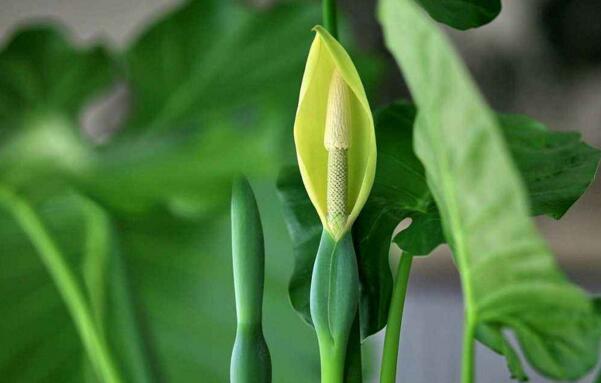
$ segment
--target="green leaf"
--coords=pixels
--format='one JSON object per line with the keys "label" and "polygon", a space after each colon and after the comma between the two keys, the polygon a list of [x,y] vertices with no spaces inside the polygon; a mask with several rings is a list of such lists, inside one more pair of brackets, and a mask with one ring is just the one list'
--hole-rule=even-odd
{"label": "green leaf", "polygon": [[547,215],[559,220],[590,185],[594,179],[601,159],[601,151],[582,142],[580,133],[574,132],[552,132],[542,124],[525,116],[517,115],[500,115],[499,119],[504,137],[508,143],[511,154],[527,188],[530,199],[530,206],[532,215]]}
{"label": "green leaf", "polygon": [[113,81],[116,72],[115,67],[105,49],[99,45],[83,49],[77,49],[67,40],[65,32],[56,27],[34,27],[17,31],[0,53],[0,124],[2,131],[9,130],[25,129],[28,117],[35,113],[44,113],[59,114],[70,120],[76,120],[81,109],[91,98]]}
{"label": "green leaf", "polygon": [[457,29],[464,30],[481,26],[490,22],[496,18],[501,11],[502,5],[500,0],[417,0],[422,7],[429,13],[431,17],[437,21],[448,25]]}
{"label": "green leaf", "polygon": [[497,353],[505,356],[508,368],[511,374],[511,378],[521,381],[527,381],[528,377],[525,373],[518,355],[509,342],[502,333],[502,328],[495,325],[484,324],[478,326],[476,336],[479,341],[486,345]]}
{"label": "green leaf", "polygon": [[133,110],[125,126],[102,152],[94,167],[82,182],[88,192],[114,209],[128,213],[135,213],[154,208],[164,208],[183,216],[207,215],[227,206],[231,176],[242,173],[252,176],[273,175],[279,168],[278,159],[285,155],[280,148],[292,149],[282,144],[286,128],[292,124],[298,92],[297,88],[312,35],[310,28],[320,18],[317,5],[299,4],[279,4],[260,11],[231,0],[195,0],[187,3],[163,17],[140,35],[125,55],[127,79],[133,98]]}
{"label": "green leaf", "polygon": [[117,72],[114,63],[104,48],[98,45],[83,49],[76,49],[67,39],[64,32],[55,27],[48,27],[24,29],[16,33],[0,53],[0,131],[1,135],[0,154],[0,170],[2,182],[21,188],[28,187],[36,194],[47,194],[67,177],[85,171],[92,159],[89,145],[82,139],[76,122],[82,109],[90,100],[114,81]]}
{"label": "green leaf", "polygon": [[262,12],[229,0],[193,0],[168,15],[144,32],[126,53],[129,80],[135,101],[134,112],[124,133],[128,134],[140,128],[146,132],[187,126],[204,127],[220,121],[232,123],[241,128],[250,128],[265,115],[277,109],[279,114],[293,111],[296,99],[298,83],[311,37],[310,27],[319,19],[318,7],[299,4],[289,4],[274,6]]}
{"label": "green leaf", "polygon": [[530,219],[526,190],[503,138],[499,124],[480,95],[463,65],[442,34],[412,0],[381,0],[379,13],[387,44],[403,71],[420,111],[416,123],[414,140],[416,151],[427,171],[428,183],[441,213],[445,236],[450,243],[461,277],[466,308],[466,331],[473,332],[478,324],[496,325],[498,334],[504,328],[514,331],[526,358],[540,373],[555,379],[575,379],[586,374],[597,362],[600,332],[597,317],[591,301],[583,291],[568,282],[557,266],[550,252]]}
{"label": "green leaf", "polygon": [[[559,220],[587,189],[594,179],[601,157],[601,151],[592,147],[581,141],[581,135],[575,132],[552,132],[539,122],[522,115],[496,115],[512,156],[528,191],[531,215],[546,215]],[[445,242],[440,219],[440,215],[436,205],[432,203],[425,214],[419,213],[412,215],[412,225],[395,236],[394,241],[401,249],[416,255],[427,255],[436,247]]]}
{"label": "green leaf", "polygon": [[[79,335],[75,332],[74,322],[35,249],[13,220],[3,210],[0,220],[0,236],[3,240],[3,268],[0,278],[3,294],[0,301],[4,312],[12,313],[4,319],[0,333],[7,346],[0,355],[0,370],[7,380],[17,382],[40,381],[81,381],[85,378],[97,381],[88,365]],[[98,209],[91,213],[89,203],[82,203],[81,197],[73,194],[48,200],[38,207],[42,219],[66,259],[70,272],[76,276],[76,282],[82,290],[90,275],[78,271],[86,267],[81,261],[103,262],[107,273],[100,273],[98,278],[94,278],[94,284],[88,283],[86,298],[93,304],[95,325],[105,340],[109,342],[122,374],[127,381],[138,382],[149,382],[148,360],[138,339],[139,331],[135,317],[128,302],[130,291],[120,276],[123,272],[112,235],[105,232],[99,237],[98,233],[107,229],[101,218],[91,218],[90,214],[101,214]],[[23,357],[32,358],[26,369],[20,367],[18,360]],[[94,241],[89,242],[90,236],[97,237]],[[89,254],[85,259],[80,255],[85,253]],[[103,236],[102,242],[96,240]]]}
{"label": "green leaf", "polygon": [[[228,362],[235,333],[235,324],[229,227],[227,217],[218,214],[209,220],[181,220],[161,211],[118,219],[111,233],[111,251],[102,284],[107,289],[104,294],[104,328],[127,382],[144,382],[132,347],[141,347],[143,355],[151,361],[151,381],[191,381],[201,376],[208,382],[222,382],[228,379]],[[0,250],[3,266],[0,270],[0,310],[4,315],[0,327],[0,374],[9,382],[83,382],[85,371],[84,354],[72,321],[39,258],[20,230],[4,212],[0,212]],[[290,246],[277,204],[269,203],[276,197],[273,190],[262,184],[255,188],[265,221],[272,223],[265,228],[268,269],[266,274],[264,317],[266,337],[274,354],[274,381],[302,382],[319,378],[317,350],[314,336],[295,317],[287,302],[281,299],[286,293],[286,279],[292,260],[281,255],[287,252]],[[49,199],[36,207],[50,231],[68,258],[69,264],[83,287],[85,279],[82,271],[88,233],[88,218],[77,199],[71,195]],[[25,369],[20,361],[23,357],[29,361]],[[141,323],[136,332],[130,326]]]}
{"label": "green leaf", "polygon": [[378,145],[378,153],[374,186],[365,206],[353,228],[353,235],[357,252],[361,285],[361,295],[360,306],[362,333],[364,338],[375,333],[384,327],[387,320],[390,297],[392,289],[392,275],[390,271],[389,258],[390,243],[394,229],[404,219],[418,212],[426,212],[426,208],[431,202],[431,197],[425,181],[422,165],[412,151],[412,122],[415,115],[415,108],[407,103],[397,103],[376,113],[376,138]]}

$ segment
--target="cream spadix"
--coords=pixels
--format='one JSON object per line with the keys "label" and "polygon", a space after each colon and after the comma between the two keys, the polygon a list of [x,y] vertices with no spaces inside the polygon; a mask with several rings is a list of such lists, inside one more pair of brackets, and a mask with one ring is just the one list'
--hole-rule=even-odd
{"label": "cream spadix", "polygon": [[341,238],[349,229],[364,205],[373,183],[376,159],[375,135],[372,115],[361,80],[350,58],[344,49],[323,27],[315,26],[316,35],[309,53],[301,90],[294,131],[298,162],[305,187],[325,229],[336,239]]}
{"label": "cream spadix", "polygon": [[350,98],[350,91],[339,72],[335,70],[330,83],[326,116],[326,123],[324,137],[324,146],[328,152],[327,197],[327,215],[328,225],[336,238],[343,232],[346,223],[348,214],[347,210],[348,176],[347,150],[350,146],[350,127],[351,121]]}

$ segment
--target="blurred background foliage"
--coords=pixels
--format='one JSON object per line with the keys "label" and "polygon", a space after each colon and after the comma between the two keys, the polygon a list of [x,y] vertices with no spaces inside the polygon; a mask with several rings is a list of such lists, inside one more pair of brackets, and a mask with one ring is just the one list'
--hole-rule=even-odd
{"label": "blurred background foliage", "polygon": [[[287,281],[291,263],[288,241],[271,182],[283,159],[291,157],[290,129],[312,27],[320,21],[319,4],[284,4],[260,10],[232,1],[192,1],[158,18],[123,52],[114,52],[100,44],[89,47],[75,47],[67,31],[56,25],[26,27],[14,33],[0,53],[0,118],[2,182],[33,202],[84,288],[114,351],[127,381],[226,381],[235,323],[227,209],[231,176],[243,172],[258,179],[259,202],[266,218],[267,264],[265,326],[274,361],[274,381],[311,381],[318,378],[316,347],[311,331],[296,317],[287,300]],[[13,382],[95,381],[64,303],[31,244],[11,217],[2,211],[0,229],[2,264],[0,271],[0,302],[4,318],[0,327],[0,372],[3,380]],[[129,101],[123,121],[115,130],[82,131],[79,119],[90,103],[119,84],[126,87]],[[90,205],[102,213],[93,221],[86,215]]]}

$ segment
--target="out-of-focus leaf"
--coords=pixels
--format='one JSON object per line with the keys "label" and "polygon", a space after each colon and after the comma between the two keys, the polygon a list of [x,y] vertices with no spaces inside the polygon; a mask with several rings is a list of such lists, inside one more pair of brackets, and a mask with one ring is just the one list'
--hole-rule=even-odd
{"label": "out-of-focus leaf", "polygon": [[[6,315],[0,327],[4,347],[0,353],[0,371],[8,381],[17,382],[96,381],[96,377],[89,368],[79,336],[60,296],[35,250],[12,218],[3,211],[0,217],[0,235],[2,246],[2,269],[0,273],[0,305]],[[65,256],[71,270],[76,276],[80,289],[87,285],[87,298],[94,305],[96,325],[107,338],[125,380],[133,382],[149,382],[146,358],[142,351],[143,343],[138,341],[139,334],[136,319],[131,310],[129,289],[121,276],[123,272],[112,235],[105,231],[102,244],[98,242],[101,222],[90,219],[89,208],[79,196],[71,194],[48,200],[38,207],[42,218]],[[106,273],[98,273],[98,278],[82,272],[84,259],[99,266],[103,262]],[[27,368],[23,368],[23,360],[27,360]],[[90,236],[97,237],[92,242]]]}
{"label": "out-of-focus leaf", "polygon": [[[390,241],[394,230],[403,219],[412,218],[410,226],[396,235],[393,240],[401,249],[414,255],[427,255],[445,240],[438,210],[427,187],[423,168],[413,151],[412,131],[416,112],[413,106],[400,101],[376,113],[376,136],[378,144],[378,160],[374,185],[365,207],[354,226],[354,235],[362,284],[360,309],[363,338],[382,329],[386,322],[392,286],[392,276],[388,260]],[[499,115],[499,119],[511,152],[530,192],[533,215],[544,214],[558,218],[581,196],[593,179],[601,153],[581,142],[578,134],[552,132],[527,117]],[[312,209],[297,169],[292,167],[281,172],[278,185],[290,234],[294,243],[295,267],[290,281],[289,292],[292,305],[305,321],[310,324],[309,303],[309,289],[312,270],[321,230],[319,219]]]}
{"label": "out-of-focus leaf", "polygon": [[114,79],[115,68],[105,49],[97,45],[89,48],[77,49],[66,39],[64,31],[54,27],[34,27],[16,32],[0,53],[0,121],[1,131],[27,129],[28,118],[35,113],[60,115],[72,121],[78,117],[81,107]]}
{"label": "out-of-focus leaf", "polygon": [[77,124],[77,118],[82,107],[102,90],[112,83],[116,74],[115,66],[104,48],[97,45],[90,48],[76,49],[67,39],[64,33],[55,27],[37,27],[16,32],[0,53],[0,170],[2,182],[11,184],[20,188],[28,187],[38,194],[46,194],[51,189],[48,184],[57,185],[64,183],[64,176],[57,180],[55,175],[70,176],[84,172],[92,160],[89,146],[82,140]]}
{"label": "out-of-focus leaf", "polygon": [[434,19],[457,29],[464,30],[481,26],[493,21],[501,11],[502,5],[500,0],[417,0],[421,5],[430,15]]}
{"label": "out-of-focus leaf", "polygon": [[253,130],[239,130],[231,126],[216,126],[208,131],[200,129],[189,129],[155,134],[136,140],[125,140],[105,148],[96,167],[81,178],[79,184],[89,194],[117,212],[138,214],[147,210],[167,208],[174,214],[184,216],[207,216],[210,212],[223,211],[227,201],[232,175],[241,173],[254,175],[269,173],[275,168],[278,156],[274,151],[274,134]]}
{"label": "out-of-focus leaf", "polygon": [[133,98],[132,114],[125,126],[101,154],[94,169],[82,183],[96,198],[120,211],[133,212],[166,207],[176,214],[198,216],[227,205],[231,176],[242,172],[250,176],[273,174],[278,168],[278,159],[282,157],[282,139],[287,127],[292,125],[296,100],[306,52],[312,36],[310,28],[319,18],[319,7],[314,4],[279,4],[260,11],[231,0],[193,0],[163,17],[142,34],[126,53],[127,79]]}
{"label": "out-of-focus leaf", "polygon": [[[445,235],[451,246],[461,277],[466,308],[466,330],[474,334],[478,325],[489,325],[500,337],[504,328],[514,331],[526,358],[542,374],[561,380],[575,379],[587,373],[597,362],[601,330],[591,300],[581,289],[569,283],[560,270],[529,216],[527,193],[503,138],[499,123],[480,95],[463,65],[443,35],[413,0],[381,0],[379,13],[387,44],[405,75],[410,89],[420,111],[416,121],[414,142],[417,154],[426,168],[428,184],[440,211]],[[507,351],[513,375],[519,376],[514,358]],[[498,351],[498,344],[492,344],[489,337],[479,339]]]}
{"label": "out-of-focus leaf", "polygon": [[[192,381],[202,375],[203,382],[220,383],[228,380],[229,357],[235,333],[235,321],[228,217],[197,221],[177,219],[164,211],[139,215],[131,215],[116,222],[104,278],[104,329],[127,382],[170,381]],[[7,381],[18,383],[41,382],[97,382],[86,373],[84,353],[70,318],[58,293],[34,250],[12,220],[3,211],[0,215],[0,307],[4,315],[0,325],[0,337],[4,345],[0,349],[0,372]],[[273,353],[275,381],[303,382],[319,380],[319,362],[314,336],[295,317],[285,299],[286,279],[292,260],[281,255],[289,251],[290,246],[277,204],[269,203],[275,198],[274,191],[264,185],[258,185],[257,196],[265,225],[267,267],[264,310],[265,334]],[[81,271],[87,234],[86,215],[73,196],[48,201],[37,207],[55,239],[60,245],[74,271]],[[150,361],[149,372],[140,361],[140,355]],[[77,272],[80,283],[84,285],[84,273]]]}
{"label": "out-of-focus leaf", "polygon": [[261,11],[244,6],[234,0],[192,0],[145,31],[127,52],[128,78],[134,96],[134,111],[124,135],[142,128],[145,132],[192,125],[204,130],[220,119],[227,119],[240,130],[251,129],[261,114],[278,113],[287,114],[294,105],[305,56],[311,37],[310,29],[319,19],[318,7],[299,4],[277,5]]}
{"label": "out-of-focus leaf", "polygon": [[[135,291],[139,292],[148,328],[157,345],[157,356],[166,381],[181,382],[191,381],[201,376],[203,382],[216,383],[229,381],[229,360],[236,331],[229,226],[226,216],[216,216],[208,220],[182,220],[165,213],[157,213],[148,216],[130,217],[120,223],[123,250],[129,257],[129,266]],[[281,255],[288,253],[290,247],[278,204],[273,203],[275,196],[273,188],[259,184],[253,185],[264,225],[266,252],[266,269],[263,319],[265,335],[272,355],[274,382],[283,381],[296,383],[319,380],[319,363],[315,338],[309,329],[296,319],[285,298],[287,277],[293,260]]]}

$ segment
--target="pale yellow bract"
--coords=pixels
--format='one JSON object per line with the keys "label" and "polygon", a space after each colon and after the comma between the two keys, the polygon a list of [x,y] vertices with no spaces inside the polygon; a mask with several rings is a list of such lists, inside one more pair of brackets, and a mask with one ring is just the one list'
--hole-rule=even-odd
{"label": "pale yellow bract", "polygon": [[[356,69],[344,48],[322,26],[315,26],[316,35],[310,50],[302,82],[294,129],[294,135],[298,161],[304,185],[325,229],[338,239],[349,230],[366,201],[374,180],[376,160],[376,145],[373,119],[364,89]],[[350,104],[350,137],[351,141],[348,151],[348,219],[343,230],[333,230],[329,227],[327,217],[327,191],[328,153],[324,145],[324,139],[329,90],[332,78],[337,71],[351,91]]]}

